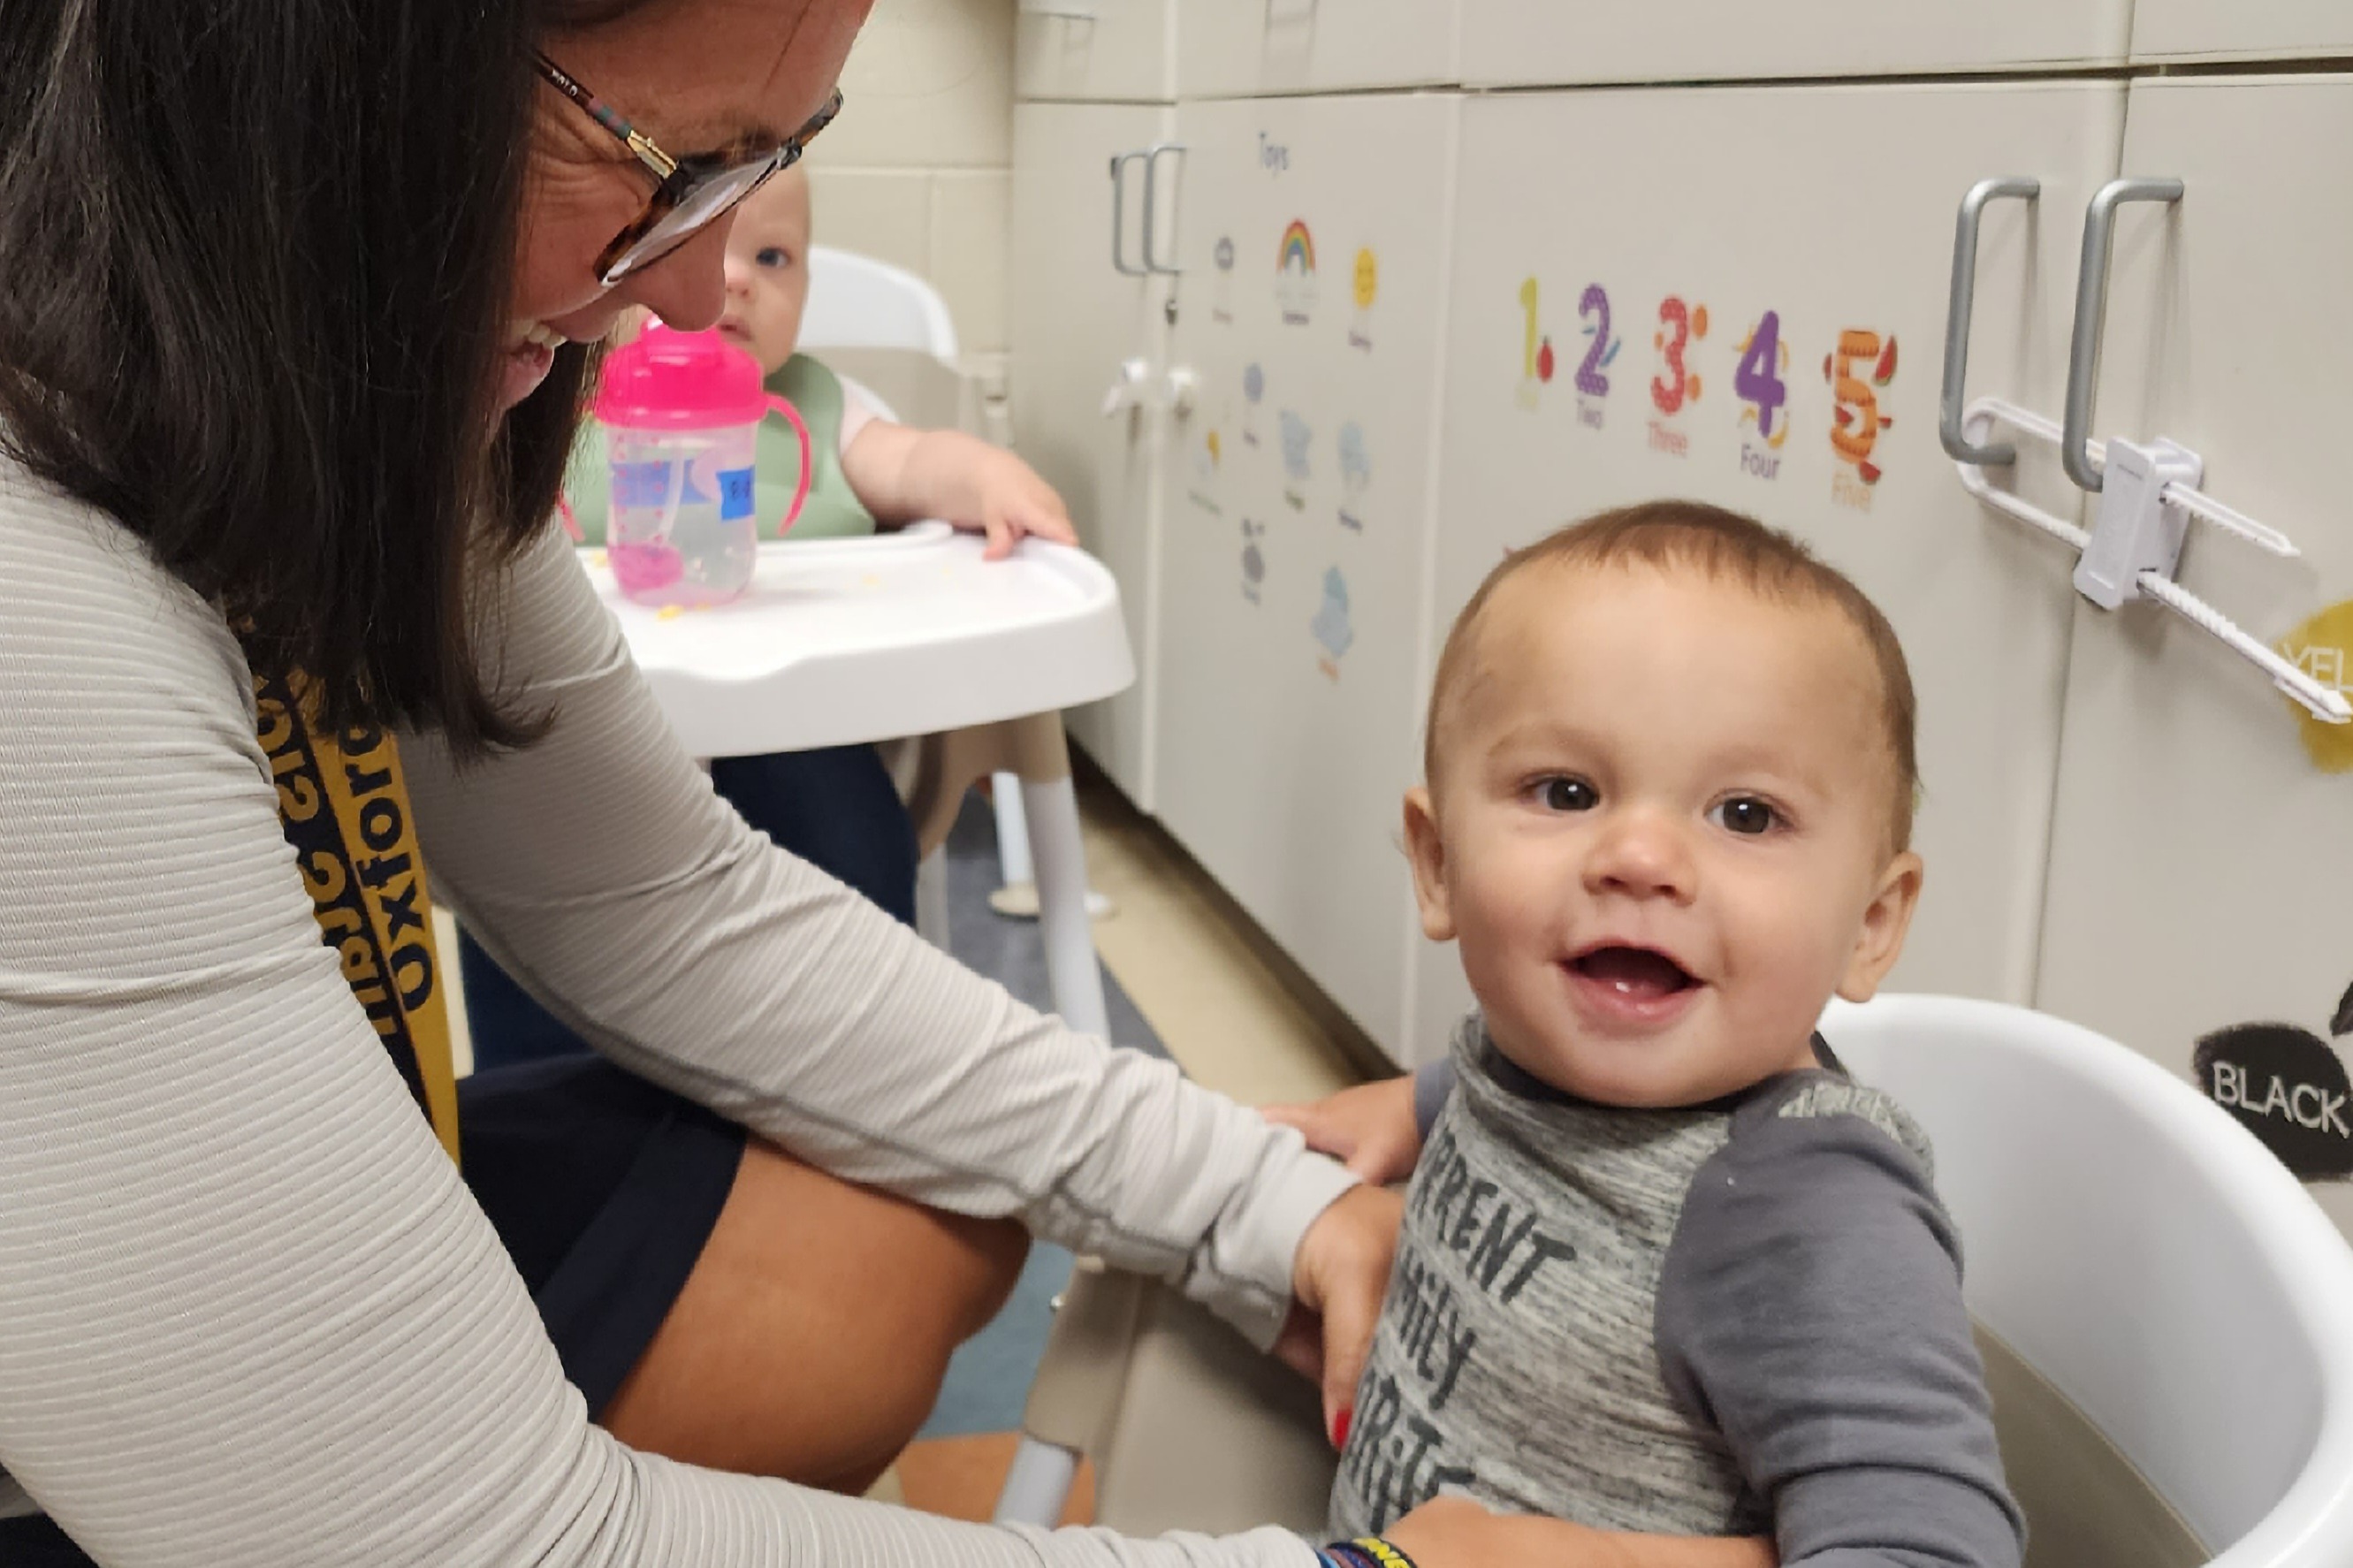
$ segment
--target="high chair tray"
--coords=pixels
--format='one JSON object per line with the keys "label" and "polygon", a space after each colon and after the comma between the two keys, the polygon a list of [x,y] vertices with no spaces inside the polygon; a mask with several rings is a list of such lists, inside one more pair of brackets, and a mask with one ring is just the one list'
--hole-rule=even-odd
{"label": "high chair tray", "polygon": [[982,539],[926,523],[871,538],[762,543],[752,587],[737,601],[703,609],[654,609],[623,599],[601,549],[580,552],[597,593],[612,609],[662,709],[686,747],[699,757],[748,755],[923,734],[1068,708],[1116,693],[1134,678],[1115,581],[1100,563],[1079,550],[1025,540],[1008,561],[984,562]]}

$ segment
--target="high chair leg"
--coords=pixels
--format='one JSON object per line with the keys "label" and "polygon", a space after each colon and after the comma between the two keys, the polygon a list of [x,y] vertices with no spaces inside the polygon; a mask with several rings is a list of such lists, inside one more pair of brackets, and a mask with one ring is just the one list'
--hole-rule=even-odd
{"label": "high chair leg", "polygon": [[1015,1455],[991,1521],[997,1524],[1026,1524],[1052,1530],[1060,1523],[1074,1481],[1081,1458],[1080,1453],[1025,1434]]}
{"label": "high chair leg", "polygon": [[1108,1013],[1087,903],[1086,875],[1081,826],[1065,741],[1058,715],[1048,714],[1013,721],[1012,728],[1033,862],[1049,979],[1057,1010],[1073,1029],[1108,1038]]}
{"label": "high chair leg", "polygon": [[944,849],[934,847],[918,861],[914,890],[916,927],[919,935],[944,952],[952,952],[946,868]]}
{"label": "high chair leg", "polygon": [[1012,772],[999,771],[992,774],[991,790],[997,832],[1001,884],[1009,887],[1033,881],[1033,873],[1028,832],[1020,800],[1020,779]]}

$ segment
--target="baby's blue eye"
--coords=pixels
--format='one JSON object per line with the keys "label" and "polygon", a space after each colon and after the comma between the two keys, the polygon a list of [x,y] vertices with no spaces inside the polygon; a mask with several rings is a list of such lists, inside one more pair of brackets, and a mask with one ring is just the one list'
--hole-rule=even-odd
{"label": "baby's blue eye", "polygon": [[1599,802],[1598,793],[1590,784],[1583,780],[1570,777],[1553,777],[1544,781],[1541,786],[1543,803],[1547,809],[1564,812],[1579,812],[1592,809]]}
{"label": "baby's blue eye", "polygon": [[769,247],[757,251],[754,258],[755,264],[765,268],[779,268],[791,265],[791,258],[788,252],[782,247]]}
{"label": "baby's blue eye", "polygon": [[1736,796],[1719,804],[1709,812],[1710,818],[1730,832],[1746,836],[1757,836],[1767,833],[1780,820],[1779,814],[1768,804],[1756,797]]}

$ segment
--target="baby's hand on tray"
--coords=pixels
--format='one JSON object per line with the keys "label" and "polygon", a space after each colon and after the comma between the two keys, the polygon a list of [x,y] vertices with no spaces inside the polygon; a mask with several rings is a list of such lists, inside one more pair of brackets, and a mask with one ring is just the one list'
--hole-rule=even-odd
{"label": "baby's hand on tray", "polygon": [[1410,1177],[1420,1151],[1420,1136],[1415,1114],[1413,1077],[1409,1075],[1344,1089],[1313,1103],[1264,1107],[1261,1112],[1269,1121],[1302,1131],[1310,1148],[1343,1161],[1348,1170],[1368,1184],[1385,1185]]}
{"label": "baby's hand on tray", "polygon": [[1029,465],[1008,451],[990,449],[976,479],[979,528],[988,541],[984,558],[996,561],[1008,555],[1021,536],[1030,535],[1060,544],[1076,545],[1076,536],[1062,499]]}

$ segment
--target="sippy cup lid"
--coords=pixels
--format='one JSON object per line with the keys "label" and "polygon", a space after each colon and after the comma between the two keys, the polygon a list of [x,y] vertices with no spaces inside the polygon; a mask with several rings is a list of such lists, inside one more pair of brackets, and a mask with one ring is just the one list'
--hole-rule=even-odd
{"label": "sippy cup lid", "polygon": [[592,411],[607,426],[634,428],[699,429],[758,423],[768,406],[759,365],[749,354],[723,340],[717,331],[679,332],[655,322],[648,326],[635,340],[606,355]]}

